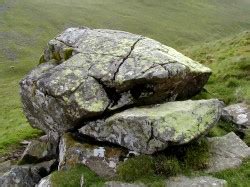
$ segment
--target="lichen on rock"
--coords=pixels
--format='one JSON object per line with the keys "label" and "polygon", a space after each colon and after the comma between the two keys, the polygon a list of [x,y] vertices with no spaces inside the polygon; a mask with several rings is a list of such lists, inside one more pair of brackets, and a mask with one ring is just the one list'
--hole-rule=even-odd
{"label": "lichen on rock", "polygon": [[108,114],[125,107],[136,105],[152,104],[179,99],[189,98],[199,92],[207,81],[211,73],[210,69],[194,61],[171,48],[151,39],[126,32],[102,29],[91,29],[83,27],[81,28],[69,28],[49,42],[46,50],[40,61],[42,63],[28,74],[20,83],[21,87],[21,95],[24,111],[28,119],[32,126],[41,129],[47,133],[57,134],[60,135],[64,132],[77,126],[79,122],[95,117],[100,117],[104,113]]}

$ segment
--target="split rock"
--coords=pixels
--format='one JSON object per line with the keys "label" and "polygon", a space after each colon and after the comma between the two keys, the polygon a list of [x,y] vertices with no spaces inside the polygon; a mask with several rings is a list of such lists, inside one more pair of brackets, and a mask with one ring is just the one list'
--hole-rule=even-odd
{"label": "split rock", "polygon": [[234,168],[240,166],[243,160],[250,157],[250,148],[234,133],[232,132],[222,137],[218,137],[208,138],[209,143],[210,141],[211,149],[211,158],[207,171],[210,172],[216,172],[221,171],[227,169]]}
{"label": "split rock", "polygon": [[199,92],[207,81],[211,73],[211,70],[183,55],[175,50],[156,41],[142,36],[120,31],[100,29],[78,28],[70,28],[49,42],[46,50],[40,61],[43,63],[33,70],[20,82],[21,88],[21,95],[24,111],[31,125],[48,133],[53,132],[52,135],[56,136],[79,124],[79,121],[102,115],[105,111],[106,113],[130,105],[136,105],[153,104],[168,100],[182,99],[191,97]]}
{"label": "split rock", "polygon": [[196,138],[206,133],[209,129],[213,127],[220,117],[221,113],[221,102],[215,99],[209,100],[189,101],[170,102],[162,104],[141,107],[129,109],[111,116],[104,120],[98,120],[89,122],[79,130],[82,134],[90,136],[100,141],[106,141],[114,143],[140,153],[151,154],[157,151],[165,149],[170,144],[178,145],[187,143]]}

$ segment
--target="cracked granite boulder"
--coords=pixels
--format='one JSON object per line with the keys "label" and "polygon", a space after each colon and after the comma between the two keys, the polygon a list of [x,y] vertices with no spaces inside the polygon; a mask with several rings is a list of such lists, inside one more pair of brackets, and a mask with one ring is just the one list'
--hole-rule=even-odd
{"label": "cracked granite boulder", "polygon": [[102,120],[96,120],[88,123],[79,130],[80,133],[93,137],[100,141],[106,141],[118,144],[129,149],[140,153],[149,154],[165,149],[168,145],[178,145],[187,143],[195,139],[208,132],[216,123],[219,120],[221,112],[221,102],[216,99],[209,100],[205,100],[193,101],[189,100],[185,101],[168,102],[163,104],[133,108],[124,111],[113,115],[112,116]]}
{"label": "cracked granite boulder", "polygon": [[207,81],[211,73],[211,70],[183,55],[175,50],[156,41],[142,36],[120,31],[100,29],[78,28],[69,28],[60,35],[49,41],[48,46],[40,60],[40,65],[33,70],[20,82],[21,88],[21,95],[24,111],[31,125],[55,136],[77,126],[80,122],[91,118],[100,116],[104,113],[108,113],[126,106],[136,105],[155,104],[164,101],[189,98],[199,92]]}

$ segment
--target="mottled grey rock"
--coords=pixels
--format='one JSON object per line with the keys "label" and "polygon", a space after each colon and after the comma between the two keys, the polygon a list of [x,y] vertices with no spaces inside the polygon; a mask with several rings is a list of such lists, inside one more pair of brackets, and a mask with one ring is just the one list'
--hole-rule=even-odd
{"label": "mottled grey rock", "polygon": [[155,104],[163,101],[188,98],[198,93],[207,81],[211,73],[211,70],[183,55],[175,50],[156,41],[145,37],[121,31],[81,28],[70,28],[49,42],[48,46],[40,60],[41,64],[33,70],[20,82],[21,88],[21,95],[24,111],[29,121],[33,127],[41,129],[47,133],[50,133],[57,138],[59,134],[77,125],[79,121],[102,115],[104,111],[107,113],[125,106],[134,105]]}
{"label": "mottled grey rock", "polygon": [[83,164],[85,165],[100,176],[105,177],[111,177],[115,176],[116,167],[119,163],[121,157],[126,157],[127,151],[123,149],[109,146],[101,146],[82,142],[82,143],[74,139],[74,138],[71,134],[67,133],[61,139],[59,147],[59,170],[68,169],[73,166],[77,164]]}
{"label": "mottled grey rock", "polygon": [[218,137],[208,138],[209,143],[210,141],[211,149],[211,158],[207,171],[210,172],[214,172],[221,171],[226,169],[233,168],[240,166],[243,160],[250,157],[250,148],[234,133],[232,132],[222,137]]}
{"label": "mottled grey rock", "polygon": [[51,178],[50,180],[51,176],[52,175],[50,175],[46,177],[41,179],[37,186],[38,187],[52,187]]}
{"label": "mottled grey rock", "polygon": [[203,176],[191,178],[183,176],[179,176],[177,177],[173,177],[167,180],[166,183],[166,187],[227,187],[227,181],[208,176]]}
{"label": "mottled grey rock", "polygon": [[42,162],[34,165],[30,165],[31,169],[32,172],[35,173],[39,174],[42,177],[44,177],[48,175],[53,171],[56,169],[57,163],[56,159],[53,159],[53,160]]}
{"label": "mottled grey rock", "polygon": [[3,175],[3,174],[11,169],[11,161],[9,160],[1,163],[0,164],[0,176]]}
{"label": "mottled grey rock", "polygon": [[247,104],[241,103],[237,104],[235,104],[227,106],[228,107],[223,108],[222,113],[222,118],[227,121],[232,122],[236,125],[239,131],[243,131],[250,128],[250,108]]}
{"label": "mottled grey rock", "polygon": [[37,139],[39,140],[34,140],[30,142],[23,154],[20,160],[20,163],[25,164],[31,164],[45,161],[50,160],[54,158],[56,158],[56,153],[57,145],[54,144],[47,140],[41,141],[43,140]]}
{"label": "mottled grey rock", "polygon": [[89,122],[78,131],[81,133],[93,137],[100,141],[106,141],[121,145],[129,149],[140,153],[151,154],[157,151],[165,149],[170,144],[184,144],[206,133],[209,129],[213,127],[220,117],[221,113],[221,103],[215,99],[209,100],[189,101],[170,102],[162,104],[141,107],[129,109],[111,116],[104,120],[98,120]]}
{"label": "mottled grey rock", "polygon": [[128,183],[120,182],[112,181],[108,181],[110,182],[106,182],[104,185],[104,187],[145,187],[147,186],[141,183],[137,183],[139,184],[135,183]]}
{"label": "mottled grey rock", "polygon": [[1,178],[0,176],[0,186],[3,187],[33,187],[39,182],[41,178],[38,174],[33,172],[29,166],[21,166],[23,167],[17,166],[19,167],[12,168],[9,172],[5,173]]}

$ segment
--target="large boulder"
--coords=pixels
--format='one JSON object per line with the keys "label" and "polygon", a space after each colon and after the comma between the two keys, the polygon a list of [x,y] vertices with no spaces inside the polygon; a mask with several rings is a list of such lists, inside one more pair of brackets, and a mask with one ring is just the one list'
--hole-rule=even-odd
{"label": "large boulder", "polygon": [[134,151],[147,154],[151,154],[157,151],[165,149],[170,144],[178,145],[187,143],[194,139],[199,137],[207,132],[211,128],[213,127],[220,117],[221,109],[221,103],[215,99],[209,100],[189,101],[170,102],[162,104],[141,107],[129,109],[111,116],[106,119],[89,122],[79,130],[82,134],[90,136],[100,141],[106,141],[118,144]]}
{"label": "large boulder", "polygon": [[31,125],[55,136],[67,130],[79,125],[79,122],[119,109],[125,106],[134,105],[154,104],[162,101],[188,98],[199,92],[207,81],[211,73],[211,70],[183,55],[175,50],[156,41],[142,36],[120,31],[82,28],[70,28],[49,42],[44,54],[40,59],[41,64],[33,70],[20,82],[21,88],[21,95],[24,111]]}
{"label": "large boulder", "polygon": [[234,133],[232,132],[222,137],[217,137],[209,138],[208,140],[210,144],[211,148],[210,147],[211,158],[208,167],[206,171],[209,172],[216,172],[221,171],[223,170],[237,167],[241,165],[244,159],[250,158],[250,148]]}

